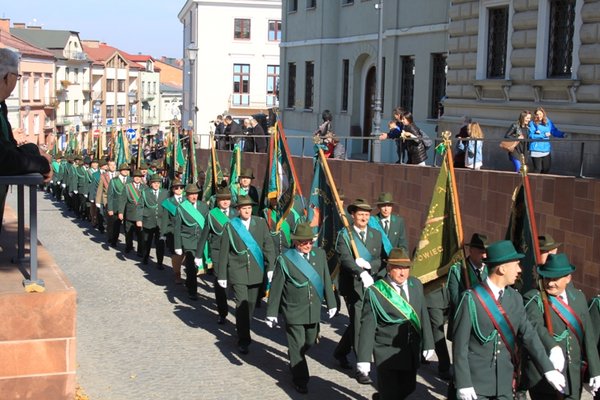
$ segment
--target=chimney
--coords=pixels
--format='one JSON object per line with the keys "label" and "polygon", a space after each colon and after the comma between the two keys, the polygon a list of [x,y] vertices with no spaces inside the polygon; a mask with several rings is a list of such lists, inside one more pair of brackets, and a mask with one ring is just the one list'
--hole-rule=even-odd
{"label": "chimney", "polygon": [[9,33],[10,31],[10,19],[6,19],[2,18],[1,20],[0,18],[0,32],[5,32]]}
{"label": "chimney", "polygon": [[13,22],[13,28],[22,29],[26,29],[26,24],[24,23],[18,22],[20,23],[15,22],[14,24]]}
{"label": "chimney", "polygon": [[41,30],[42,28],[42,26],[40,25],[30,25],[27,27],[28,29]]}

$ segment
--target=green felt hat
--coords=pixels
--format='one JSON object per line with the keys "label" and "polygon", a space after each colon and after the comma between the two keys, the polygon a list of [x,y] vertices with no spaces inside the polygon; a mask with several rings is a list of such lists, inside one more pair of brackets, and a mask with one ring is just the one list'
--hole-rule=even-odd
{"label": "green felt hat", "polygon": [[149,181],[150,183],[155,182],[162,182],[162,177],[160,175],[156,174],[155,174],[153,175],[152,175]]}
{"label": "green felt hat", "polygon": [[254,179],[253,172],[252,168],[245,168],[241,169],[239,176],[241,178],[247,178]]}
{"label": "green felt hat", "polygon": [[537,271],[539,275],[545,278],[560,278],[568,275],[574,272],[576,268],[570,263],[566,254],[562,253],[556,254],[550,254],[547,259],[545,264],[537,267]]}
{"label": "green felt hat", "polygon": [[184,187],[184,185],[180,180],[176,179],[174,179],[171,184],[171,188],[176,187]]}
{"label": "green felt hat", "polygon": [[132,177],[143,177],[143,175],[141,171],[142,170],[136,169],[133,173]]}
{"label": "green felt hat", "polygon": [[235,206],[237,208],[248,205],[252,205],[253,206],[257,204],[252,200],[252,198],[248,196],[239,196],[237,200],[237,202]]}
{"label": "green felt hat", "polygon": [[185,188],[186,195],[187,194],[196,194],[200,192],[200,190],[196,184],[190,183]]}
{"label": "green felt hat", "polygon": [[502,240],[493,243],[488,246],[486,250],[487,256],[484,260],[485,263],[489,265],[496,265],[505,263],[521,259],[526,255],[517,252],[512,242],[508,240]]}
{"label": "green felt hat", "polygon": [[215,196],[217,200],[231,199],[231,190],[227,187],[219,187],[216,192],[216,194]]}
{"label": "green felt hat", "polygon": [[315,235],[312,228],[308,222],[304,222],[297,225],[295,230],[294,231],[290,236],[292,240],[310,240],[314,239]]}
{"label": "green felt hat", "polygon": [[473,248],[478,248],[484,250],[486,249],[488,244],[488,240],[487,236],[482,234],[476,233],[475,232],[472,236],[470,242],[466,245]]}
{"label": "green felt hat", "polygon": [[352,213],[358,210],[367,211],[372,211],[372,207],[366,202],[366,200],[359,198],[357,198],[352,204],[348,205],[347,209],[349,213]]}
{"label": "green felt hat", "polygon": [[379,195],[379,196],[376,202],[377,207],[378,206],[382,206],[386,204],[397,204],[393,200],[392,194],[388,192],[384,192]]}
{"label": "green felt hat", "polygon": [[126,163],[122,163],[119,167],[118,169],[119,171],[124,170],[129,170],[130,168],[129,164]]}
{"label": "green felt hat", "polygon": [[553,239],[551,235],[547,234],[543,234],[543,235],[538,236],[538,240],[540,249],[540,251],[546,252],[550,251],[559,247],[562,243],[557,242]]}
{"label": "green felt hat", "polygon": [[409,267],[413,265],[408,254],[405,249],[401,248],[393,248],[390,252],[387,262],[388,265],[393,266],[405,266]]}

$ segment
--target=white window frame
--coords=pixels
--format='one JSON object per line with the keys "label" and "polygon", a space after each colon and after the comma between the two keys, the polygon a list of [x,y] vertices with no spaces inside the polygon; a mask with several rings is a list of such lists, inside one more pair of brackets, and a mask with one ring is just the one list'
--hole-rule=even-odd
{"label": "white window frame", "polygon": [[33,79],[33,100],[40,100],[40,78],[39,76],[35,76]]}
{"label": "white window frame", "polygon": [[514,14],[514,8],[511,0],[481,0],[479,11],[479,18],[476,69],[476,80],[487,80],[488,33],[489,27],[489,14],[488,9],[503,6],[508,6],[508,22],[506,59],[506,66],[504,79],[509,79],[511,70],[512,38],[513,33],[512,18]]}
{"label": "white window frame", "polygon": [[35,135],[39,135],[40,131],[40,115],[36,113],[33,117],[33,130]]}
{"label": "white window frame", "polygon": [[30,98],[29,87],[29,76],[23,76],[22,79],[22,91],[21,96],[22,100],[27,100],[27,102]]}
{"label": "white window frame", "polygon": [[[549,0],[539,0],[538,7],[538,16],[536,44],[536,54],[534,74],[534,79],[538,80],[555,79],[565,79],[563,78],[549,78],[547,73],[548,67],[549,22],[550,10]],[[582,18],[582,9],[584,0],[576,0],[573,42],[572,67],[571,79],[577,79],[580,64],[579,51],[581,46],[580,31],[583,23]]]}

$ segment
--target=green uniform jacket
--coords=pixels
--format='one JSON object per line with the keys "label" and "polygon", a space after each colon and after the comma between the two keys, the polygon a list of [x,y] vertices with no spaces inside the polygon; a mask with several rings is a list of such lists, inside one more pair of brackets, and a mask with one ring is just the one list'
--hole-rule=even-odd
{"label": "green uniform jacket", "polygon": [[[274,215],[275,211],[269,208],[264,208],[263,213],[264,217],[268,224],[271,230],[271,234],[273,242],[276,255],[278,256],[288,249],[290,248],[291,243],[288,244],[288,240],[285,236],[283,229],[281,229],[277,232],[274,231],[277,221],[276,217]],[[287,215],[286,220],[290,232],[294,231],[297,223],[300,222],[300,215],[295,212],[295,209],[294,212],[291,212]]]}
{"label": "green uniform jacket", "polygon": [[68,163],[66,167],[67,167],[65,173],[65,183],[69,191],[70,192],[74,192],[72,191],[77,190],[77,179],[76,168],[78,168],[78,166],[76,166],[72,163]]}
{"label": "green uniform jacket", "polygon": [[91,179],[91,181],[87,192],[86,193],[88,196],[89,201],[94,202],[95,202],[97,192],[100,181],[100,178],[101,174],[100,170],[95,170],[90,169],[89,172]]}
{"label": "green uniform jacket", "polygon": [[594,327],[595,341],[598,350],[600,353],[600,295],[595,297],[590,301],[589,310],[590,317],[592,322],[592,326]]}
{"label": "green uniform jacket", "polygon": [[[162,215],[160,225],[160,229],[162,236],[174,232],[174,228],[176,215],[173,215],[165,209]],[[169,203],[170,201],[177,209],[180,203],[176,200],[175,196],[172,196],[168,198]],[[186,198],[182,197],[184,200]]]}
{"label": "green uniform jacket", "polygon": [[[124,220],[131,221],[142,221],[143,217],[143,201],[142,194],[146,187],[143,183],[139,183],[139,189],[135,189],[133,181],[126,184],[121,196],[123,198],[120,203],[121,207],[118,212],[124,214]],[[140,200],[138,202],[131,193],[135,190]]]}
{"label": "green uniform jacket", "polygon": [[[554,310],[550,309],[551,320],[554,336],[550,334],[546,326],[544,316],[544,306],[538,289],[531,290],[524,295],[525,306],[528,318],[536,330],[548,354],[553,347],[560,346],[566,359],[564,374],[567,384],[564,394],[578,397],[581,389],[581,364],[583,360],[587,360],[591,377],[600,375],[600,362],[598,355],[594,328],[588,310],[588,306],[584,295],[581,291],[567,287],[566,292],[569,306],[576,312],[582,322],[584,330],[584,343],[585,349],[582,349],[576,337]],[[535,388],[543,393],[548,393],[551,399],[556,392],[537,369],[531,360],[527,358],[523,371],[523,386],[529,388],[544,380],[543,388]],[[563,340],[555,340],[558,335]]]}
{"label": "green uniform jacket", "polygon": [[152,188],[148,187],[144,189],[142,196],[143,212],[142,224],[143,228],[150,229],[160,227],[163,216],[163,213],[168,213],[161,205],[164,200],[168,198],[169,194],[167,190],[163,189],[159,189],[158,198],[155,196]]}
{"label": "green uniform jacket", "polygon": [[205,219],[203,228],[197,223],[193,217],[180,206],[177,209],[177,213],[174,220],[174,226],[173,230],[174,238],[174,249],[181,249],[185,252],[191,252],[195,258],[202,258],[205,245],[208,238],[209,227],[207,222],[207,217],[209,210],[205,203],[198,201],[195,204],[196,208],[202,215]]}
{"label": "green uniform jacket", "polygon": [[[355,259],[350,248],[349,242],[347,242],[343,233],[345,228],[338,232],[336,244],[336,251],[338,254],[341,265],[339,287],[341,296],[348,296],[354,291],[361,299],[363,292],[363,286],[360,275],[364,270],[356,264]],[[370,273],[374,281],[381,278],[386,275],[386,271],[382,264],[381,259],[387,257],[382,242],[380,232],[367,226],[365,245],[372,257]],[[352,226],[351,231],[355,241],[360,241],[361,239]]]}
{"label": "green uniform jacket", "polygon": [[[108,189],[107,202],[107,211],[111,211],[115,213],[119,213],[125,206],[126,197],[124,196],[125,186],[121,180],[120,175],[110,180]],[[131,178],[127,176],[126,181],[127,183],[131,182]]]}
{"label": "green uniform jacket", "polygon": [[[512,399],[512,386],[514,366],[509,352],[500,336],[495,334],[496,330],[486,311],[470,289],[464,292],[455,317],[453,337],[453,358],[455,374],[455,384],[457,389],[474,387],[476,394],[489,397],[498,396],[506,396]],[[535,329],[527,318],[521,295],[510,287],[505,287],[501,303],[515,331],[517,341],[523,344],[540,370],[546,372],[553,370],[553,366],[548,357]]]}
{"label": "green uniform jacket", "polygon": [[59,167],[58,172],[54,173],[54,176],[53,181],[57,183],[61,182],[62,183],[64,179],[66,166],[67,162],[66,160],[62,160],[59,165]]}
{"label": "green uniform jacket", "polygon": [[[209,245],[210,257],[212,261],[214,270],[218,277],[219,265],[219,257],[221,246],[221,242],[225,227],[218,222],[214,216],[209,212]],[[228,218],[232,218],[236,216],[237,213],[236,210],[230,207],[229,212]]]}
{"label": "green uniform jacket", "polygon": [[[219,256],[219,261],[218,280],[226,280],[232,284],[256,285],[263,282],[264,275],[262,269],[258,265],[245,244],[229,223],[226,228],[226,232],[221,236],[221,246]],[[268,227],[264,219],[253,215],[250,220],[250,232],[261,249],[263,253],[265,272],[272,271],[274,266],[274,251],[273,244]]]}
{"label": "green uniform jacket", "polygon": [[[384,322],[373,311],[370,295],[366,292],[374,293],[382,306],[389,315],[395,319],[403,317],[399,310],[391,304],[388,300],[372,287],[366,289],[361,319],[358,351],[357,356],[358,362],[370,362],[372,353],[376,364],[379,368],[399,370],[416,370],[420,364],[422,350],[429,350],[434,348],[434,344],[430,322],[423,291],[423,286],[419,280],[410,276],[407,281],[409,290],[409,303],[415,311],[421,323],[421,331],[417,332],[413,325],[408,320],[399,324]],[[387,283],[392,281],[386,276]]]}
{"label": "green uniform jacket", "polygon": [[[308,279],[287,257],[281,255],[277,259],[269,296],[267,311],[267,316],[276,317],[280,310],[288,324],[295,324],[299,325],[319,323],[321,319],[321,299]],[[310,253],[308,261],[322,279],[325,299],[328,309],[336,308],[336,302],[328,269],[326,255],[323,249],[313,248]]]}
{"label": "green uniform jacket", "polygon": [[[409,251],[407,238],[406,237],[405,223],[403,217],[393,213],[390,217],[390,224],[388,232],[388,237],[392,245],[392,248],[404,248],[407,252]],[[378,220],[382,228],[384,227],[381,221],[381,212],[374,217]]]}
{"label": "green uniform jacket", "polygon": [[[450,298],[450,303],[454,310],[456,309],[463,293],[466,289],[466,286],[461,262],[458,262],[450,267],[447,280],[447,286]],[[473,267],[468,257],[465,261],[469,275],[470,281],[472,285],[480,282],[477,277],[473,269]],[[488,274],[487,267],[484,265],[481,281],[486,281]]]}
{"label": "green uniform jacket", "polygon": [[91,174],[89,168],[84,166],[80,166],[76,169],[77,181],[77,189],[79,194],[86,195],[88,194],[92,178],[91,179]]}

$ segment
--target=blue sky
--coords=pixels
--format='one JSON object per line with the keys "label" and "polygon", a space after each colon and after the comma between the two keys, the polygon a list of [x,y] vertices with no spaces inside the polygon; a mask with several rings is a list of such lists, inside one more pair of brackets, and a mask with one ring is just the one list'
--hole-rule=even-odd
{"label": "blue sky", "polygon": [[183,26],[177,17],[186,0],[1,0],[0,17],[10,19],[11,23],[22,22],[33,25],[40,25],[45,29],[69,30],[78,31],[81,39],[96,39],[133,54],[139,53],[153,55],[156,59],[162,56],[173,57],[183,57],[182,45]]}

